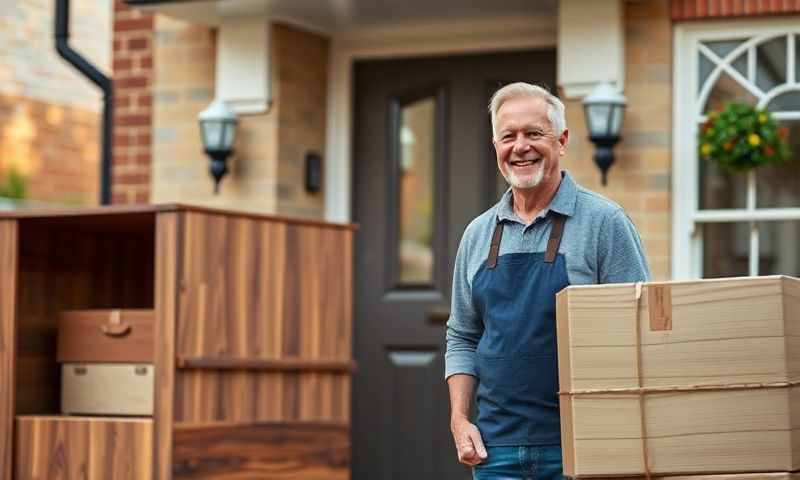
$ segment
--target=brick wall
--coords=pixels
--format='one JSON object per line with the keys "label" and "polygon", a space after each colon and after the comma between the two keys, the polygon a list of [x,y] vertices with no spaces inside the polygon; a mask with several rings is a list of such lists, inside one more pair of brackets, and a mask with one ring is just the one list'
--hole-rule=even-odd
{"label": "brick wall", "polygon": [[274,87],[278,134],[278,185],[277,212],[285,215],[320,218],[324,216],[324,194],[322,190],[313,194],[305,192],[305,158],[307,151],[319,153],[325,162],[324,150],[326,135],[326,97],[329,41],[324,37],[282,25],[275,25],[273,29],[273,42],[277,69]]}
{"label": "brick wall", "polygon": [[[17,0],[10,2],[1,2],[0,11],[0,176],[13,167],[28,177],[28,198],[50,203],[82,204],[96,204],[99,200],[100,137],[101,93],[94,85],[58,55],[54,45],[54,2],[49,0]],[[70,45],[102,71],[109,71],[111,42],[111,0],[72,2],[70,29]]]}
{"label": "brick wall", "polygon": [[668,0],[644,0],[639,2],[625,2],[625,93],[627,104],[621,142],[615,147],[616,161],[608,173],[608,185],[604,188],[600,182],[600,173],[593,161],[594,146],[587,138],[583,109],[580,100],[567,102],[567,119],[571,137],[567,155],[561,164],[574,174],[579,183],[618,202],[628,213],[641,234],[655,279],[670,279],[671,191],[670,172],[671,168],[672,56],[672,35]]}
{"label": "brick wall", "polygon": [[120,0],[114,0],[113,42],[113,73],[115,96],[112,203],[147,203],[150,197],[150,179],[152,140],[152,112],[153,42],[154,16],[128,7]]}
{"label": "brick wall", "polygon": [[157,15],[155,30],[155,66],[153,88],[153,133],[152,200],[156,202],[170,202],[179,201],[211,206],[266,213],[276,212],[277,180],[277,122],[274,110],[267,113],[240,115],[234,154],[229,160],[230,173],[223,178],[218,196],[213,194],[213,181],[208,172],[209,159],[204,152],[198,122],[198,114],[212,102],[215,91],[215,30],[200,25],[187,23]]}
{"label": "brick wall", "polygon": [[214,99],[215,33],[212,29],[158,16],[155,27],[155,66],[153,85],[153,133],[152,200],[156,202],[180,201],[241,210],[318,218],[324,215],[323,193],[309,194],[303,190],[305,152],[314,151],[324,155],[325,133],[328,41],[320,36],[277,24],[270,29],[273,84],[273,104],[269,112],[239,116],[235,153],[229,161],[230,172],[222,181],[219,195],[213,195],[213,182],[208,172],[209,159],[203,151],[197,116]]}

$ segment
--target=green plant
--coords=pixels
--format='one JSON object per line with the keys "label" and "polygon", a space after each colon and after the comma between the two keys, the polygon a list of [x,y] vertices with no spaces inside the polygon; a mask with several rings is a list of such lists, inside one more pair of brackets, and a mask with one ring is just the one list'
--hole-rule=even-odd
{"label": "green plant", "polygon": [[27,178],[16,170],[15,168],[11,168],[4,179],[0,178],[0,197],[5,197],[15,199],[23,199],[26,197],[27,189]]}
{"label": "green plant", "polygon": [[725,105],[721,112],[713,111],[708,114],[708,119],[701,127],[698,140],[700,157],[715,161],[724,169],[736,171],[746,170],[770,163],[787,160],[791,155],[786,137],[788,130],[784,127],[780,127],[768,111],[740,103],[732,102]]}

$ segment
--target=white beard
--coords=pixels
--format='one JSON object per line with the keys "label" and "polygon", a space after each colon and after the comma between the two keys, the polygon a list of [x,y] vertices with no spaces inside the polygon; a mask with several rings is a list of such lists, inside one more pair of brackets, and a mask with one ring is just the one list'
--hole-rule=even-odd
{"label": "white beard", "polygon": [[512,167],[500,171],[509,185],[515,188],[521,189],[525,189],[537,187],[543,179],[546,166],[546,161],[543,157],[539,169],[533,177],[534,178],[526,179],[521,179],[515,174]]}

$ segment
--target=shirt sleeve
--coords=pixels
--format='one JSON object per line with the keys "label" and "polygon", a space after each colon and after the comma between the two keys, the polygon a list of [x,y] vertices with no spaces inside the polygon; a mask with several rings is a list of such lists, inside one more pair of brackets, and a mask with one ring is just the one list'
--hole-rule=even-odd
{"label": "shirt sleeve", "polygon": [[482,320],[476,310],[472,301],[471,286],[469,279],[469,244],[468,235],[465,231],[458,249],[455,262],[450,316],[447,323],[445,363],[445,379],[455,374],[467,374],[477,377],[476,349],[484,329]]}
{"label": "shirt sleeve", "polygon": [[619,209],[605,219],[599,233],[598,250],[598,283],[602,284],[613,283],[625,283],[651,280],[651,274],[639,233],[632,222],[623,210]]}

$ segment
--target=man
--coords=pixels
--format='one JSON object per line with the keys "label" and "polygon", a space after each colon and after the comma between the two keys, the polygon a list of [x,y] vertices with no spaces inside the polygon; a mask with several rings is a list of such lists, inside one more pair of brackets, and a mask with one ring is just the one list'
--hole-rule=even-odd
{"label": "man", "polygon": [[[553,479],[562,477],[555,324],[555,294],[570,284],[615,283],[649,280],[650,274],[639,235],[624,211],[617,204],[577,185],[569,173],[560,169],[560,159],[565,153],[569,137],[561,101],[542,88],[524,83],[513,83],[495,92],[490,107],[497,166],[511,187],[498,203],[467,225],[458,250],[454,274],[451,314],[447,326],[446,376],[451,400],[451,427],[460,462],[473,467],[474,479]],[[469,421],[469,409],[477,383],[477,426]]]}

